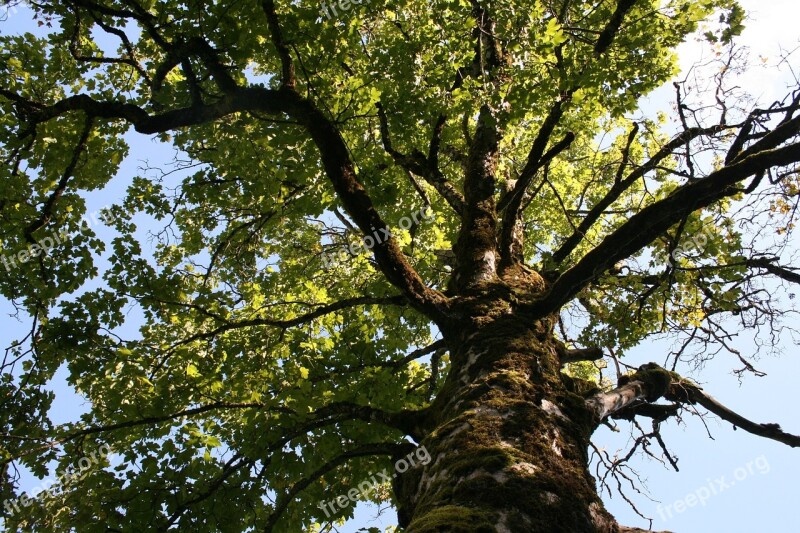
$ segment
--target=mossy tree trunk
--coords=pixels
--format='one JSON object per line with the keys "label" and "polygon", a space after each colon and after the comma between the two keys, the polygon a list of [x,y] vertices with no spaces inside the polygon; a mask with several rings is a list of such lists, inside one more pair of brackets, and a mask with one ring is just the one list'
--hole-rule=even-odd
{"label": "mossy tree trunk", "polygon": [[553,335],[554,317],[534,320],[514,311],[513,300],[502,298],[472,307],[473,313],[457,331],[444,334],[451,348],[452,370],[441,393],[429,411],[423,442],[433,459],[398,477],[395,483],[400,526],[410,533],[439,531],[546,532],[618,532],[615,520],[603,507],[588,469],[587,449],[595,421],[583,398],[571,390],[571,382],[560,373],[560,356],[563,346]]}
{"label": "mossy tree trunk", "polygon": [[529,269],[521,259],[522,235],[511,230],[506,247],[498,247],[498,222],[494,196],[498,130],[489,108],[482,107],[466,166],[463,222],[454,251],[457,259],[450,290],[459,296],[450,302],[444,319],[437,320],[451,355],[450,371],[432,406],[424,413],[420,436],[433,460],[394,478],[399,525],[410,533],[441,531],[454,532],[619,532],[614,518],[604,509],[589,471],[587,449],[597,418],[583,397],[570,390],[560,371],[563,347],[552,332],[558,311],[543,311],[539,299],[553,290],[540,274]]}

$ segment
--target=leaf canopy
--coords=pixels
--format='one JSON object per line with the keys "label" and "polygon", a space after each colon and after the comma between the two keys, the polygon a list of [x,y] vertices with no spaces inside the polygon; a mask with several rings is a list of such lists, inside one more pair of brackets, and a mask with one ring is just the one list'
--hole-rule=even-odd
{"label": "leaf canopy", "polygon": [[[541,170],[523,200],[524,262],[540,271],[567,271],[633,217],[701,177],[676,151],[695,140],[693,136],[659,156],[672,137],[666,117],[644,117],[640,99],[678,74],[675,50],[703,21],[722,15],[720,28],[705,35],[722,48],[742,29],[742,11],[729,0],[552,1],[468,2],[464,0],[362,2],[328,19],[317,2],[179,2],[172,0],[72,0],[31,4],[38,31],[0,35],[0,167],[3,258],[17,258],[18,268],[0,269],[0,290],[33,325],[10,344],[0,383],[4,435],[25,435],[23,440],[0,439],[1,454],[43,477],[55,460],[62,469],[105,442],[117,457],[6,519],[6,526],[56,532],[79,524],[83,531],[132,528],[240,531],[274,522],[275,531],[313,530],[325,518],[317,503],[351,488],[391,463],[369,446],[404,442],[396,417],[429,406],[450,366],[434,323],[383,268],[382,248],[363,245],[364,234],[380,239],[382,221],[401,255],[430,289],[448,295],[453,271],[444,258],[458,240],[466,168],[483,107],[494,110],[499,139],[493,192],[499,199],[513,191],[540,133],[557,113],[550,144],[571,135],[569,146]],[[652,334],[702,332],[712,314],[751,312],[754,322],[764,321],[763,296],[751,288],[751,249],[735,220],[745,193],[713,201],[628,255],[623,269],[599,272],[562,306],[565,316],[575,312],[572,343],[610,347],[621,354]],[[337,129],[356,177],[380,218],[353,217],[352,190],[330,180],[333,146],[314,128],[320,116]],[[68,384],[88,401],[89,411],[73,422],[55,425],[48,416],[54,397],[49,385],[60,368],[66,368]],[[167,168],[119,174],[126,157],[148,160],[142,134],[176,149],[176,159]],[[723,149],[747,114],[697,132],[715,137],[701,161],[708,174],[722,167]],[[775,181],[774,214],[790,217],[798,190],[796,174]],[[101,222],[86,221],[92,194],[115,195]],[[668,260],[676,245],[703,234],[705,243],[678,255],[673,269]],[[66,236],[26,262],[19,255],[53,235]],[[491,39],[483,38],[475,23],[491,19]],[[315,476],[344,452],[353,459]],[[12,490],[13,475],[6,465],[2,494]],[[581,224],[597,205],[601,212],[584,230]],[[368,498],[389,500],[388,486]],[[292,492],[308,476],[315,480]]]}

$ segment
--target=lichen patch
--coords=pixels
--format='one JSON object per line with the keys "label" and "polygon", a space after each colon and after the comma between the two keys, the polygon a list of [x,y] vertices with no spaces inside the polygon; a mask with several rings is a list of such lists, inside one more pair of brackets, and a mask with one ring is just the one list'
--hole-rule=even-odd
{"label": "lichen patch", "polygon": [[541,403],[541,407],[547,414],[554,415],[562,419],[566,420],[567,418],[558,406],[552,402],[546,399],[542,399]]}
{"label": "lichen patch", "polygon": [[518,473],[529,476],[533,476],[537,470],[536,466],[528,462],[517,462],[510,467],[511,470]]}

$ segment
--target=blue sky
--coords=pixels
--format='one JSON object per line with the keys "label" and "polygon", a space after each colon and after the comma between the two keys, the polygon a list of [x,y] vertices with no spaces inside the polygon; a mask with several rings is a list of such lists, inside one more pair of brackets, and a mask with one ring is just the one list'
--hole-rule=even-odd
{"label": "blue sky", "polygon": [[[707,418],[708,431],[697,417],[686,417],[683,426],[670,421],[661,428],[670,451],[679,459],[680,473],[637,455],[631,462],[649,489],[652,501],[632,491],[627,491],[641,512],[653,518],[653,529],[685,533],[775,531],[800,530],[800,521],[791,512],[800,494],[797,483],[800,472],[800,452],[779,443],[754,436],[711,418]],[[795,398],[800,367],[800,357],[795,340],[788,336],[781,341],[784,352],[780,357],[764,355],[756,366],[767,373],[766,377],[745,376],[741,382],[730,370],[739,366],[732,356],[721,355],[707,363],[701,371],[683,373],[703,384],[705,390],[730,408],[757,422],[778,422],[788,432],[800,434],[800,416]],[[768,102],[785,93],[787,74],[773,67],[780,52],[800,46],[800,3],[795,0],[740,0],[752,16],[739,42],[750,48],[751,61],[763,65],[746,73],[739,80],[743,88],[763,101]],[[119,176],[103,191],[91,194],[89,212],[118,200],[130,176],[138,174],[145,159],[153,166],[172,159],[174,151],[146,137],[131,135],[131,157],[125,162]],[[351,533],[365,527],[382,527],[396,522],[391,508],[376,519],[377,507],[360,505],[354,520],[337,530],[343,533]],[[80,399],[60,384],[56,387],[57,399],[53,414],[56,421],[74,420],[76,414],[85,408]],[[636,365],[651,361],[662,362],[671,347],[668,341],[645,343],[630,353],[627,362]],[[609,509],[624,524],[648,528],[648,523],[637,516],[619,495],[603,497]],[[630,445],[629,436],[621,423],[622,433],[615,434],[605,429],[597,431],[595,443],[611,454]],[[0,26],[2,32],[19,32],[36,29],[22,8]],[[673,90],[669,88],[658,91],[643,102],[649,108],[660,108],[669,112]],[[680,49],[681,61],[686,70],[704,55],[697,43],[689,42]],[[11,306],[0,301],[2,331],[14,331],[20,325],[6,316]],[[745,354],[752,350],[748,332],[743,332],[736,344]],[[31,476],[24,476],[21,489],[34,488],[39,482]],[[688,506],[693,497],[713,492],[702,505]],[[776,283],[772,288],[777,295],[788,292],[791,288]],[[800,319],[786,324],[800,330]]]}

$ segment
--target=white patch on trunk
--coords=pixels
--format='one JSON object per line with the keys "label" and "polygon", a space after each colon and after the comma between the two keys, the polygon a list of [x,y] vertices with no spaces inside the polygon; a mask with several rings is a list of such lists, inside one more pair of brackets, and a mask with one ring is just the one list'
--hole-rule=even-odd
{"label": "white patch on trunk", "polygon": [[541,407],[547,414],[554,415],[558,417],[566,420],[567,418],[560,409],[557,405],[546,399],[542,399],[541,403]]}
{"label": "white patch on trunk", "polygon": [[499,518],[498,523],[495,528],[497,533],[513,533],[507,524],[508,514],[506,511],[499,511]]}
{"label": "white patch on trunk", "polygon": [[562,456],[562,454],[561,450],[558,446],[557,443],[557,439],[554,439],[551,444],[551,448],[558,456]]}
{"label": "white patch on trunk", "polygon": [[419,481],[416,493],[413,498],[413,502],[419,501],[422,492],[428,490],[433,482],[438,478],[445,477],[447,473],[447,469],[443,469],[438,472],[432,475],[428,475],[428,473],[424,472]]}
{"label": "white patch on trunk", "polygon": [[492,473],[483,468],[480,468],[460,480],[459,483],[463,481],[468,481],[481,476],[488,476],[492,478],[499,484],[504,484],[508,480],[508,476],[504,472],[500,471]]}
{"label": "white patch on trunk", "polygon": [[474,409],[473,412],[478,415],[486,415],[494,417],[498,417],[502,416],[499,410],[481,405],[480,405]]}
{"label": "white patch on trunk", "polygon": [[469,382],[468,372],[470,367],[477,362],[480,357],[488,352],[488,349],[478,352],[471,348],[467,351],[467,359],[466,363],[462,368],[459,374],[461,382],[465,384]]}
{"label": "white patch on trunk", "polygon": [[496,271],[496,259],[494,251],[486,251],[484,255],[482,260],[483,264],[482,272],[480,277],[481,281],[487,281],[491,279],[494,275]]}
{"label": "white patch on trunk", "polygon": [[548,505],[552,505],[558,502],[559,501],[559,497],[555,494],[550,492],[543,492],[542,495],[543,499],[545,500]]}
{"label": "white patch on trunk", "polygon": [[602,510],[600,505],[594,502],[589,505],[589,511],[592,518],[594,524],[605,524],[608,522],[607,517],[603,515]]}
{"label": "white patch on trunk", "polygon": [[444,437],[442,437],[442,444],[448,444],[447,441],[452,440],[455,436],[464,431],[471,428],[471,423],[465,422],[453,429]]}
{"label": "white patch on trunk", "polygon": [[508,476],[503,472],[499,471],[492,474],[493,479],[499,483],[500,484],[504,484],[508,480]]}
{"label": "white patch on trunk", "polygon": [[533,476],[538,468],[531,463],[525,462],[519,462],[514,464],[510,468],[511,470],[517,473],[528,476]]}
{"label": "white patch on trunk", "polygon": [[558,442],[559,435],[560,436],[558,431],[554,429],[554,431],[553,429],[554,436],[553,440],[551,444],[551,448],[558,456],[562,456],[562,454],[561,450],[558,446],[557,442]]}

